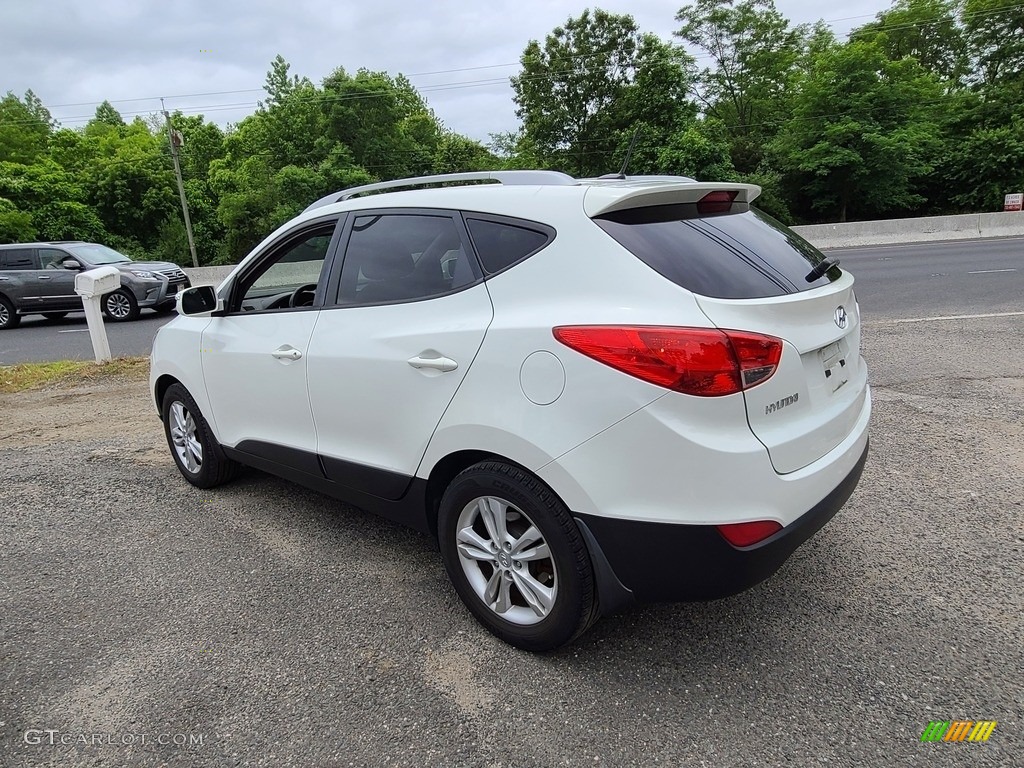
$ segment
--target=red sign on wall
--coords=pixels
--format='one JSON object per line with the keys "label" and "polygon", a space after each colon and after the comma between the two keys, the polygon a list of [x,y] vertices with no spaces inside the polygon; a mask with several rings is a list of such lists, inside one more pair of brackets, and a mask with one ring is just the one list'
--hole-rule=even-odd
{"label": "red sign on wall", "polygon": [[1004,198],[1004,211],[1021,211],[1024,206],[1024,194],[1020,193],[1016,193],[1012,194],[1006,194]]}

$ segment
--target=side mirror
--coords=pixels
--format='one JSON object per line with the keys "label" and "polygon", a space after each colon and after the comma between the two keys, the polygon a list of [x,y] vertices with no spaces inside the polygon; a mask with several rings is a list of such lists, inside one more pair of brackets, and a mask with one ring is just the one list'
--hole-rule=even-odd
{"label": "side mirror", "polygon": [[68,259],[62,260],[61,265],[63,269],[70,270],[79,271],[83,268],[80,263],[74,259]]}
{"label": "side mirror", "polygon": [[206,285],[189,288],[180,293],[177,300],[177,309],[179,314],[187,316],[210,316],[211,313],[224,311],[224,300],[218,297],[214,286]]}

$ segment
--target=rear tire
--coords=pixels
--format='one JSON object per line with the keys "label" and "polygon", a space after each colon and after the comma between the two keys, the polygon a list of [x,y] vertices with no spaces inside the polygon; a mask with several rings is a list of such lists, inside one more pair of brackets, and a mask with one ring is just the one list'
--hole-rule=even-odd
{"label": "rear tire", "polygon": [[163,399],[162,411],[165,434],[172,456],[179,470],[188,482],[200,488],[211,488],[225,483],[234,478],[240,469],[238,463],[226,457],[191,395],[179,382],[168,387]]}
{"label": "rear tire", "polygon": [[0,296],[0,330],[11,329],[17,327],[20,323],[21,317],[17,313],[13,304],[5,296]]}
{"label": "rear tire", "polygon": [[102,300],[103,311],[107,318],[115,322],[122,322],[133,321],[139,317],[140,311],[137,301],[132,293],[122,288],[105,295]]}
{"label": "rear tire", "polygon": [[583,633],[597,619],[594,576],[588,550],[568,509],[552,490],[522,468],[490,460],[467,468],[452,481],[441,500],[438,524],[439,545],[446,569],[457,593],[479,622],[495,635],[513,646],[530,651],[547,651],[566,645]]}

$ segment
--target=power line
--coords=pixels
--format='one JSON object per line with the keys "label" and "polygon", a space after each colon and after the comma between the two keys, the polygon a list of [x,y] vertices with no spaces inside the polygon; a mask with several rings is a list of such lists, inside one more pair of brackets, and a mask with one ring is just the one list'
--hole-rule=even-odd
{"label": "power line", "polygon": [[[458,81],[417,88],[419,92],[428,93],[472,87],[485,87],[507,84],[509,79],[502,77],[480,80]],[[409,78],[521,66],[521,62],[515,62],[483,65],[413,73],[405,77]],[[875,26],[863,33],[930,26],[946,23],[949,19],[936,17],[930,20]],[[257,106],[259,102],[241,102],[233,104],[212,104],[186,108],[190,114],[205,111],[225,111]],[[211,96],[262,92],[262,88],[205,92],[164,96],[165,99],[187,99]],[[959,20],[1008,13],[1024,7],[1023,3],[986,11],[980,11],[960,15]],[[159,96],[104,100],[111,104],[158,100]],[[822,21],[825,25],[831,26],[844,21],[871,17],[877,14],[865,14]],[[77,115],[58,119],[63,123],[73,123],[91,120],[93,115]],[[101,102],[83,102],[54,105],[48,109],[57,109],[67,107],[101,105]],[[604,55],[600,53],[570,55],[567,60],[581,59]],[[700,53],[691,56],[694,60],[714,58],[710,53]],[[148,114],[156,110],[143,110],[123,113],[130,116]],[[858,30],[852,30],[851,36],[858,34]],[[17,124],[15,120],[6,124]],[[959,19],[952,17],[954,23]],[[549,74],[565,74],[561,72]]]}

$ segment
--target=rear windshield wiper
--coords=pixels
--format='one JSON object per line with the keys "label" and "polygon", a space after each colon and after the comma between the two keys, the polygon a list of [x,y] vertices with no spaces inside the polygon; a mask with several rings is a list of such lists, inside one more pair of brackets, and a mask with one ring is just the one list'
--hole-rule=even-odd
{"label": "rear windshield wiper", "polygon": [[805,280],[809,283],[813,282],[820,278],[834,266],[838,266],[840,262],[838,258],[826,257],[818,264],[805,276]]}

